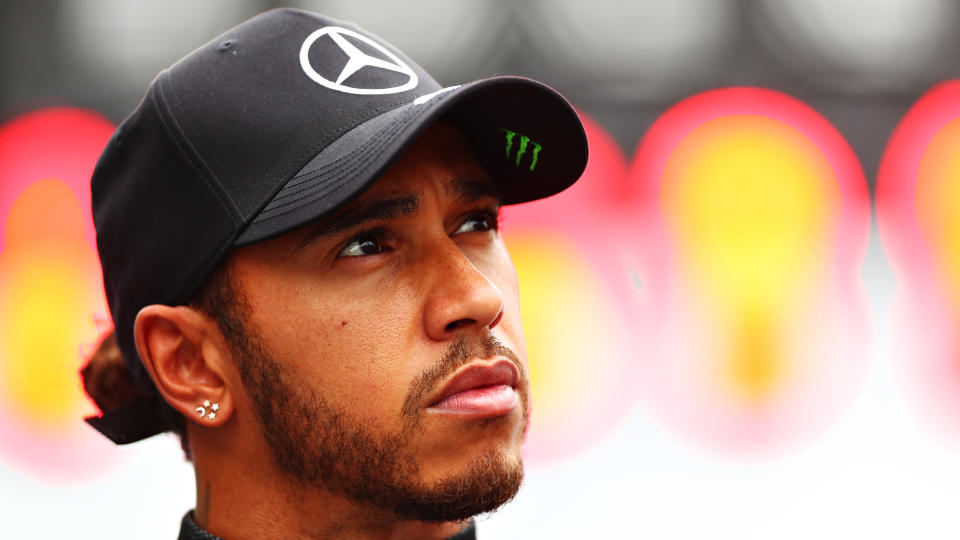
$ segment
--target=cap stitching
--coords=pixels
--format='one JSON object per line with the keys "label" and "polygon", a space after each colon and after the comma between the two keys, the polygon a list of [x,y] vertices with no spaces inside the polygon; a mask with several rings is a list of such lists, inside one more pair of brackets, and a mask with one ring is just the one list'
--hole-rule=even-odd
{"label": "cap stitching", "polygon": [[304,199],[315,199],[322,195],[339,188],[349,177],[349,173],[359,168],[358,163],[372,153],[382,154],[386,148],[380,148],[374,144],[385,138],[394,136],[399,130],[408,125],[409,121],[400,121],[392,129],[383,131],[363,145],[339,160],[336,167],[331,167],[334,162],[311,172],[311,178],[315,178],[326,172],[331,171],[335,173],[344,172],[338,179],[332,181],[318,189],[310,189],[318,186],[311,184],[288,194],[273,201],[283,201],[269,207],[254,221],[261,222],[287,213],[282,210]]}
{"label": "cap stitching", "polygon": [[[257,222],[256,217],[260,216],[265,208],[269,208],[270,203],[276,198],[277,194],[283,190],[289,183],[299,177],[295,176],[281,185],[280,189],[275,191],[271,190],[265,196],[261,198],[255,208],[260,209],[260,211],[255,213],[255,217],[250,223]],[[329,143],[325,146],[319,147],[312,147],[297,157],[293,162],[298,164],[308,157],[314,158],[332,143]],[[374,117],[379,113],[385,110],[392,110],[404,105],[385,105],[371,111]],[[278,175],[281,177],[286,177],[294,171],[294,166],[298,171],[306,165],[295,165],[284,170]],[[348,158],[349,155],[339,159],[332,163]],[[359,124],[350,129],[355,129]],[[349,133],[349,129],[344,133]]]}
{"label": "cap stitching", "polygon": [[[386,149],[380,149],[374,144],[385,138],[391,138],[411,123],[413,118],[431,109],[425,108],[411,108],[399,117],[391,127],[378,133],[362,145],[344,156],[295,178],[301,180],[296,184],[305,184],[320,175],[329,171],[336,172],[348,167],[350,171],[357,169],[355,162],[373,153],[382,154]],[[346,180],[345,176],[335,180],[318,190],[310,189],[317,187],[313,184],[309,184],[299,189],[283,191],[270,202],[280,204],[269,204],[257,217],[253,222],[262,222],[277,216],[270,215],[299,201],[308,198],[315,198],[314,195],[321,195],[333,190]],[[306,191],[310,191],[305,196],[293,197]],[[292,184],[288,183],[284,188]]]}
{"label": "cap stitching", "polygon": [[365,157],[376,149],[376,144],[388,136],[394,134],[394,130],[386,131],[386,130],[371,138],[367,142],[335,161],[318,168],[300,177],[301,179],[296,189],[281,191],[279,195],[270,202],[278,204],[269,204],[263,213],[271,213],[275,210],[286,206],[300,198],[296,196],[306,191],[314,192],[315,185],[309,182],[324,173],[331,170],[335,172],[344,167],[351,167],[356,160]]}
{"label": "cap stitching", "polygon": [[[283,186],[280,191],[289,186],[293,187],[312,178],[315,173],[330,167],[342,161],[350,158],[353,153],[360,151],[363,147],[368,146],[371,142],[367,142],[350,153],[320,167],[305,173],[295,176]],[[402,121],[411,115],[428,111],[432,107],[417,107],[415,106],[410,108],[401,115],[398,121]],[[374,118],[379,113],[385,110],[394,110],[405,105],[396,106],[386,105],[373,110],[373,114]],[[433,99],[434,103],[438,103],[450,97],[453,93],[449,92],[440,95]],[[311,153],[315,156],[323,151],[318,152],[314,148]],[[374,136],[375,139],[383,134],[383,131]],[[351,128],[356,129],[360,124]]]}
{"label": "cap stitching", "polygon": [[[216,186],[212,185],[204,173],[204,169],[220,183],[218,179],[196,150],[184,136],[184,142],[193,152],[186,151],[180,141],[167,122],[166,116],[160,108],[160,102],[155,98],[153,102],[164,129],[180,152],[198,173],[201,179],[207,187],[214,195],[218,202],[230,217],[233,222],[237,224],[237,218],[240,214],[239,209],[234,206],[233,212]],[[155,88],[162,95],[158,96],[166,102],[161,79]],[[182,129],[173,114],[169,114],[169,120],[183,133]]]}
{"label": "cap stitching", "polygon": [[386,147],[379,147],[372,144],[384,138],[392,137],[408,125],[419,111],[412,109],[409,113],[400,118],[391,128],[380,132],[366,143],[338,160],[337,167],[331,169],[332,163],[313,171],[311,176],[315,178],[321,173],[330,170],[343,173],[339,177],[316,190],[303,189],[296,191],[297,195],[306,191],[304,195],[287,200],[280,204],[270,207],[260,214],[253,222],[260,223],[286,215],[288,212],[281,210],[304,200],[315,200],[331,192],[341,189],[350,177],[350,173],[363,167],[361,160],[371,154],[380,155],[386,151]]}
{"label": "cap stitching", "polygon": [[[409,123],[409,117],[419,113],[423,113],[432,109],[429,107],[424,107],[412,106],[402,113],[391,128],[382,131],[370,139],[374,139],[382,136],[392,128],[395,128],[397,123],[404,122]],[[370,141],[346,155],[305,174],[304,175],[313,173],[331,167],[339,162],[350,158],[352,153],[356,152],[365,146],[369,146]],[[378,113],[386,109],[394,110],[400,107],[394,107],[384,106],[374,111],[374,113]],[[439,103],[444,98],[449,96],[444,94],[441,99],[437,99],[435,103]],[[294,180],[300,176],[293,178]]]}

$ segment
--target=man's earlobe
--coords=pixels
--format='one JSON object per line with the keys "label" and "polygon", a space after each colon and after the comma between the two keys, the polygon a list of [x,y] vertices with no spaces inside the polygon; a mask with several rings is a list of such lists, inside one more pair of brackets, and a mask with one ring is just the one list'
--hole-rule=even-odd
{"label": "man's earlobe", "polygon": [[217,338],[216,323],[208,316],[188,306],[170,306],[155,304],[144,307],[138,314],[135,322],[134,333],[138,352],[147,371],[163,398],[186,418],[201,425],[213,427],[223,424],[231,415],[233,408],[232,396],[223,371],[226,367],[225,356]]}

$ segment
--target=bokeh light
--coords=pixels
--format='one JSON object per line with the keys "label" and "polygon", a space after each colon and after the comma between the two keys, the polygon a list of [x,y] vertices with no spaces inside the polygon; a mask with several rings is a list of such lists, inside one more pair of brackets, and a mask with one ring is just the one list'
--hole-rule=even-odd
{"label": "bokeh light", "polygon": [[637,150],[631,179],[639,185],[638,209],[644,219],[643,274],[649,283],[648,319],[656,328],[644,337],[655,345],[650,356],[638,360],[643,369],[641,380],[653,408],[690,436],[735,453],[762,453],[782,448],[839,413],[839,403],[851,397],[869,351],[867,303],[857,276],[867,241],[869,203],[863,172],[848,145],[824,118],[800,102],[777,92],[752,88],[731,88],[701,93],[676,105],[659,118]]}
{"label": "bokeh light", "polygon": [[42,478],[60,481],[91,475],[110,460],[109,444],[79,420],[96,410],[84,394],[78,372],[84,360],[79,347],[96,343],[108,316],[95,248],[90,206],[89,178],[99,153],[114,127],[100,115],[77,109],[59,108],[33,112],[14,119],[0,129],[0,299],[0,457]]}
{"label": "bokeh light", "polygon": [[[732,399],[764,400],[782,389],[798,366],[784,365],[782,354],[776,348],[777,314],[795,312],[820,277],[813,274],[824,269],[825,232],[831,225],[828,220],[836,213],[836,187],[819,181],[829,177],[829,166],[811,143],[785,124],[765,117],[732,115],[705,122],[678,144],[663,173],[660,203],[676,249],[681,279],[693,286],[692,296],[706,299],[712,309],[723,312],[718,323],[733,325],[724,330],[731,342],[721,344],[719,373],[718,385],[727,387]],[[706,359],[709,350],[700,353]]]}
{"label": "bokeh light", "polygon": [[933,262],[936,281],[946,294],[946,300],[954,310],[960,310],[960,181],[960,118],[954,118],[937,132],[927,146],[918,168],[915,204],[915,209],[920,227],[933,253]]}
{"label": "bokeh light", "polygon": [[898,294],[893,309],[893,353],[904,369],[916,397],[949,434],[960,438],[960,340],[957,336],[960,317],[960,180],[960,81],[951,81],[936,86],[920,98],[899,123],[888,144],[878,173],[877,196],[878,223],[884,247],[898,281]]}

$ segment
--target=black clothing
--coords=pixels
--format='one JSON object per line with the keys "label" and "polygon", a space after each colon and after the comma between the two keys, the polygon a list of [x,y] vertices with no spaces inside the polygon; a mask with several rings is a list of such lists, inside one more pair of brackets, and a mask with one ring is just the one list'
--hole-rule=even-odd
{"label": "black clothing", "polygon": [[184,517],[181,524],[181,529],[177,540],[224,540],[219,537],[213,535],[207,532],[197,525],[193,518],[193,512],[191,509]]}
{"label": "black clothing", "polygon": [[[197,525],[193,518],[193,512],[192,510],[184,516],[181,525],[181,529],[177,540],[224,540],[219,537],[213,535],[207,532]],[[463,530],[447,540],[476,540],[476,531],[475,524],[472,520],[469,525]]]}

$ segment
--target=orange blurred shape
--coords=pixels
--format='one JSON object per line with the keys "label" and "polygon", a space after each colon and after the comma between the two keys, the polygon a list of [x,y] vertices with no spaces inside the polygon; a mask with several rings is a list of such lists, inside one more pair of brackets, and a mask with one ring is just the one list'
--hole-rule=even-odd
{"label": "orange blurred shape", "polygon": [[951,121],[938,131],[928,145],[918,167],[915,205],[918,221],[932,251],[934,270],[941,286],[947,291],[954,312],[960,312],[960,118]]}
{"label": "orange blurred shape", "polygon": [[103,311],[99,282],[99,264],[84,236],[84,216],[70,188],[59,180],[42,180],[31,185],[16,200],[8,216],[5,231],[6,248],[0,255],[0,355],[0,394],[11,409],[18,411],[24,423],[38,429],[56,430],[77,422],[78,415],[90,410],[77,375],[81,362],[78,345],[94,341],[96,334],[92,314]]}
{"label": "orange blurred shape", "polygon": [[756,88],[731,88],[707,91],[676,104],[657,120],[638,148],[631,175],[638,186],[638,211],[644,214],[643,276],[649,287],[650,355],[639,360],[645,397],[668,422],[698,440],[728,451],[751,454],[777,450],[823,423],[855,389],[852,383],[869,354],[867,302],[857,277],[868,235],[868,196],[862,170],[848,145],[830,124],[806,105],[782,93]]}
{"label": "orange blurred shape", "polygon": [[85,397],[78,372],[84,360],[80,350],[96,343],[107,315],[90,211],[90,178],[96,159],[113,130],[112,124],[96,112],[63,107],[35,111],[15,118],[0,127],[0,457],[24,471],[49,480],[68,481],[99,473],[103,467],[117,462],[110,445],[83,423],[82,417],[95,411],[94,405]]}

